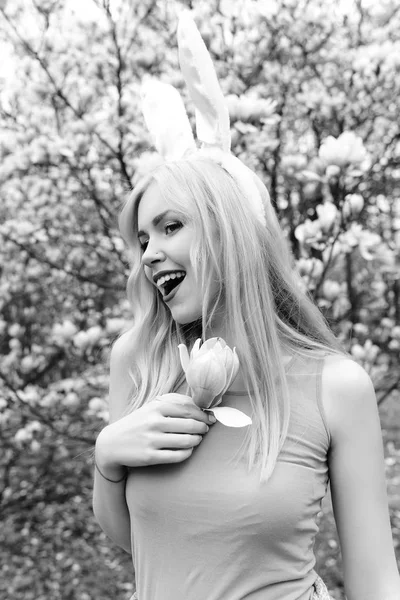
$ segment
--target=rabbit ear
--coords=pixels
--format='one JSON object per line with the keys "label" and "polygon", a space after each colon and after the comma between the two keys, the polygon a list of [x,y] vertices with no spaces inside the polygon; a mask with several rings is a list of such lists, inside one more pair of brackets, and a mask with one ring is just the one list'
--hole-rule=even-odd
{"label": "rabbit ear", "polygon": [[210,55],[194,22],[186,10],[180,14],[177,33],[178,41],[180,67],[196,110],[196,126],[197,138],[205,145],[217,146],[226,152],[230,152],[231,142],[230,125],[228,108],[225,102]]}
{"label": "rabbit ear", "polygon": [[154,144],[157,150],[165,160],[176,160],[182,158],[188,150],[196,150],[196,145],[183,101],[178,91],[171,85],[163,83],[149,77],[145,79],[141,87],[141,106],[143,115]]}

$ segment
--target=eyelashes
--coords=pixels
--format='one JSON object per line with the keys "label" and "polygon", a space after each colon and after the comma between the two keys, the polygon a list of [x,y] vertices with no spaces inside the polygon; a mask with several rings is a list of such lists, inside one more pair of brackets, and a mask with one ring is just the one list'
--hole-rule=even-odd
{"label": "eyelashes", "polygon": [[[183,225],[180,221],[177,221],[168,223],[164,226],[164,228],[165,233],[168,229],[172,229],[172,233],[173,232],[181,228]],[[148,240],[139,244],[142,252],[145,252],[146,249],[148,244]]]}

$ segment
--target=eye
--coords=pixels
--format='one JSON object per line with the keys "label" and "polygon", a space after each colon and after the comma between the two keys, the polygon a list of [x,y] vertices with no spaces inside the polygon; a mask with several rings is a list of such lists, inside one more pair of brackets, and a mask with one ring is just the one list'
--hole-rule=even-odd
{"label": "eye", "polygon": [[181,227],[182,225],[182,223],[178,222],[172,222],[174,223],[169,223],[165,225],[165,229],[174,228],[173,230],[175,231],[176,229]]}
{"label": "eye", "polygon": [[[176,222],[167,223],[164,228],[165,231],[172,229],[172,232],[177,230],[181,228],[182,227],[182,223],[178,221]],[[143,253],[146,249],[149,241],[145,241],[140,244],[140,247]]]}

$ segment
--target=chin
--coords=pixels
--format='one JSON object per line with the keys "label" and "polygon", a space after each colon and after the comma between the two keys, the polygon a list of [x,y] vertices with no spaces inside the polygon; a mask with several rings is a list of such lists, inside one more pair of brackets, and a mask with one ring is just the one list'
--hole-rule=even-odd
{"label": "chin", "polygon": [[180,325],[190,326],[190,325],[194,327],[201,326],[202,317],[201,312],[195,311],[197,312],[188,313],[184,311],[175,311],[171,310],[171,315],[175,322]]}
{"label": "chin", "polygon": [[177,324],[182,325],[188,326],[191,325],[194,327],[201,325],[201,316],[200,319],[199,319],[191,317],[185,317],[183,316],[181,317],[172,315],[174,320]]}

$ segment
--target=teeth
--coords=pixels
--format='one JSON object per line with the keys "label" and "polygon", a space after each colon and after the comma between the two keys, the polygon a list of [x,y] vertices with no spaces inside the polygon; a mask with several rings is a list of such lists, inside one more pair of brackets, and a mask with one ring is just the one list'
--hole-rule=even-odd
{"label": "teeth", "polygon": [[185,276],[186,273],[182,271],[183,272],[177,272],[165,275],[160,278],[157,282],[157,286],[160,288],[165,284],[165,282],[171,280],[169,279],[174,279],[178,276]]}

